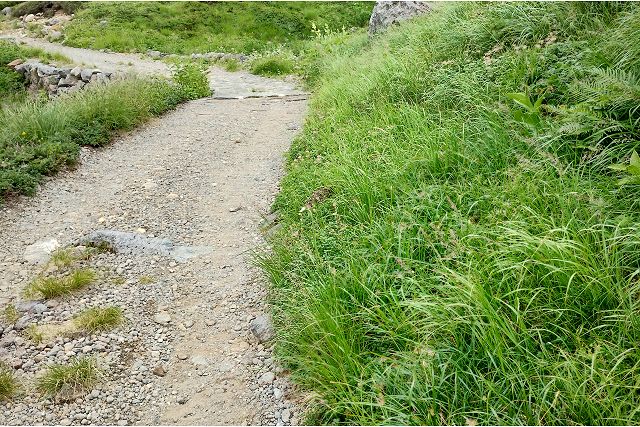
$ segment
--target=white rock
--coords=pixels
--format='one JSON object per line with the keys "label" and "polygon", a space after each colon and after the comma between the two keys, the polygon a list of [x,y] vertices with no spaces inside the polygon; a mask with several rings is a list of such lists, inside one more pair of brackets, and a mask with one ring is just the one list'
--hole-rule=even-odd
{"label": "white rock", "polygon": [[274,373],[269,371],[265,373],[259,378],[258,383],[262,385],[264,384],[268,384],[272,383],[275,379],[275,375]]}
{"label": "white rock", "polygon": [[191,359],[191,361],[194,365],[199,366],[206,366],[208,365],[208,361],[206,357],[202,356],[193,356]]}
{"label": "white rock", "polygon": [[156,323],[163,325],[165,325],[171,322],[171,317],[168,313],[164,312],[163,312],[156,314],[153,319]]}
{"label": "white rock", "polygon": [[55,238],[50,239],[39,241],[31,245],[27,246],[24,253],[24,258],[27,262],[38,265],[42,265],[48,262],[50,258],[50,254],[61,246]]}

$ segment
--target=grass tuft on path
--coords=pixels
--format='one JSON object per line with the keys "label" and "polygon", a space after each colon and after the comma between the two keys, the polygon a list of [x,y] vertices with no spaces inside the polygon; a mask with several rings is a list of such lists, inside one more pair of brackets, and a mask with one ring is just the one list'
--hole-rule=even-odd
{"label": "grass tuft on path", "polygon": [[282,227],[271,241],[273,252],[260,260],[272,283],[271,295],[278,338],[277,355],[291,370],[296,381],[319,397],[309,422],[336,424],[639,424],[640,332],[640,222],[638,173],[640,142],[640,6],[620,3],[459,3],[444,5],[427,16],[390,30],[357,54],[337,58],[331,65],[318,68],[318,88],[303,132],[289,152],[288,169],[275,205]]}
{"label": "grass tuft on path", "polygon": [[124,320],[122,310],[118,307],[94,307],[86,310],[80,313],[75,320],[76,324],[82,329],[89,332],[104,331],[109,330],[121,324]]}
{"label": "grass tuft on path", "polygon": [[75,399],[75,397],[85,393],[93,388],[98,381],[100,376],[100,371],[95,360],[89,357],[73,359],[69,364],[59,364],[50,366],[43,375],[38,378],[36,382],[36,388],[45,395],[55,395],[63,392],[67,395]]}
{"label": "grass tuft on path", "polygon": [[5,363],[0,362],[0,399],[5,400],[11,399],[15,395],[18,390],[19,386],[18,382],[11,368],[4,364]]}
{"label": "grass tuft on path", "polygon": [[71,294],[88,286],[94,282],[96,277],[95,273],[89,269],[77,269],[63,276],[40,277],[36,279],[27,287],[25,291],[27,295],[37,295],[46,299],[50,299]]}

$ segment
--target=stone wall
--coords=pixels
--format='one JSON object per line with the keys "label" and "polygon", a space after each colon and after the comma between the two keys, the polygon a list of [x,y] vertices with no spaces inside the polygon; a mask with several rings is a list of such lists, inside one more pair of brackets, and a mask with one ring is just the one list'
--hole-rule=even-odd
{"label": "stone wall", "polygon": [[95,69],[76,67],[72,69],[66,68],[59,68],[38,62],[31,61],[24,63],[15,61],[10,64],[15,70],[23,75],[30,88],[36,90],[42,89],[47,91],[50,96],[55,96],[61,94],[79,90],[90,84],[106,83],[112,78],[112,74]]}

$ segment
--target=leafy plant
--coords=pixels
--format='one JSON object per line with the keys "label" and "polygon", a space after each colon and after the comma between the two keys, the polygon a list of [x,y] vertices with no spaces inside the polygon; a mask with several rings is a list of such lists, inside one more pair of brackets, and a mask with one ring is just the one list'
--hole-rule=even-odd
{"label": "leafy plant", "polygon": [[192,100],[209,96],[211,95],[211,89],[210,89],[205,67],[201,65],[188,63],[176,65],[173,72],[173,79],[179,86],[186,99]]}
{"label": "leafy plant", "polygon": [[629,176],[624,177],[619,179],[618,183],[619,185],[636,184],[640,184],[640,157],[635,150],[631,156],[628,164],[620,164],[610,165],[609,168],[613,170],[618,171],[626,172]]}
{"label": "leafy plant", "polygon": [[516,120],[529,126],[533,129],[539,129],[541,125],[541,109],[544,98],[544,94],[539,96],[534,102],[526,93],[507,93],[505,96],[509,99],[513,100],[516,104],[524,109],[524,111],[520,110],[512,110],[512,114]]}

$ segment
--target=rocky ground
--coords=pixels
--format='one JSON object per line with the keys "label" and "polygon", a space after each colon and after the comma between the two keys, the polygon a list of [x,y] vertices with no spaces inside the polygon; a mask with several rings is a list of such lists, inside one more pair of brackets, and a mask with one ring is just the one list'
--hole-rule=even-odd
{"label": "rocky ground", "polygon": [[[17,199],[0,208],[0,305],[14,308],[18,315],[0,318],[0,357],[22,382],[20,396],[0,404],[0,424],[273,424],[286,425],[298,422],[297,399],[286,379],[286,374],[273,360],[263,278],[251,264],[251,252],[262,244],[261,226],[278,187],[284,153],[304,118],[306,98],[292,87],[263,80],[245,83],[263,85],[262,90],[243,87],[242,78],[228,77],[238,85],[226,84],[225,99],[205,99],[188,103],[101,150],[84,150],[77,170],[62,174],[44,184],[35,197]],[[97,279],[89,286],[68,296],[49,299],[26,298],[22,292],[35,278],[56,272],[47,255],[56,245],[38,248],[38,242],[58,243],[62,248],[85,247],[86,237],[105,229],[123,238],[76,262],[76,267],[94,270]],[[68,364],[78,357],[94,357],[102,375],[91,390],[47,396],[33,387],[52,363]],[[73,318],[87,307],[120,306],[126,320],[122,325],[103,332],[85,333],[76,328]],[[278,98],[232,99],[235,89],[238,94],[257,93],[286,95]],[[40,343],[28,332],[36,330],[43,336]]]}

